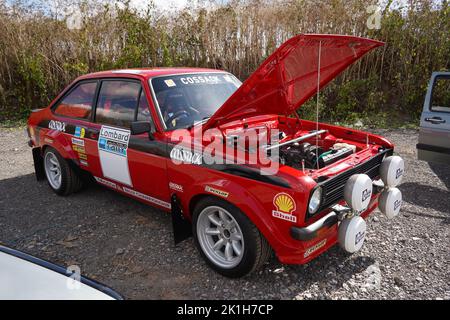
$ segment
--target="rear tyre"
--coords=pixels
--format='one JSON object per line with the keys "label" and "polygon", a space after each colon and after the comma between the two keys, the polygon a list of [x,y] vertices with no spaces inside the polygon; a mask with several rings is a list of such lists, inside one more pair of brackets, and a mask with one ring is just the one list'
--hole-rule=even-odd
{"label": "rear tyre", "polygon": [[267,241],[252,222],[238,209],[232,205],[220,199],[209,197],[201,200],[195,208],[193,216],[193,234],[196,245],[200,253],[207,263],[217,272],[227,277],[235,278],[244,276],[260,268],[268,259],[271,253],[271,248]]}
{"label": "rear tyre", "polygon": [[65,196],[78,191],[82,188],[83,184],[82,180],[75,171],[71,168],[69,164],[54,148],[48,147],[44,153],[44,168],[47,180],[49,185],[56,194]]}

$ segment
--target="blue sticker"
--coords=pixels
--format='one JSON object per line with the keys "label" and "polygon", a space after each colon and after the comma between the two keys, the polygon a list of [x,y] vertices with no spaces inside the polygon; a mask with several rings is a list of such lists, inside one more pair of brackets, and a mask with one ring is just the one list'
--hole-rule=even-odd
{"label": "blue sticker", "polygon": [[99,147],[104,150],[106,149],[106,139],[101,138],[99,141]]}
{"label": "blue sticker", "polygon": [[85,128],[81,127],[76,126],[78,127],[75,128],[75,132],[74,136],[80,138],[84,138],[85,134]]}

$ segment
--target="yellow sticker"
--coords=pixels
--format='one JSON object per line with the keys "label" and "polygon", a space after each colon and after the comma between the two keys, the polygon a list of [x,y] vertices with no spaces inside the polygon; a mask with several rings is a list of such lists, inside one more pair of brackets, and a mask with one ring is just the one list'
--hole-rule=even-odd
{"label": "yellow sticker", "polygon": [[168,87],[175,87],[176,85],[176,83],[171,79],[166,80],[164,81]]}
{"label": "yellow sticker", "polygon": [[87,155],[83,153],[78,153],[80,159],[85,160],[87,160]]}
{"label": "yellow sticker", "polygon": [[275,208],[276,209],[272,211],[273,218],[274,217],[296,223],[297,219],[297,218],[293,213],[296,209],[296,205],[294,200],[289,194],[285,193],[279,193],[274,197],[273,202]]}
{"label": "yellow sticker", "polygon": [[86,153],[85,148],[81,146],[77,145],[72,145],[73,150],[79,153]]}

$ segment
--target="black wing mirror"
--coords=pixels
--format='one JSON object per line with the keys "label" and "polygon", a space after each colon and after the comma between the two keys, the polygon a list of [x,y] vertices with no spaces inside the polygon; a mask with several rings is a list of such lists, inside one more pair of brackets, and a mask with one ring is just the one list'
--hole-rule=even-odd
{"label": "black wing mirror", "polygon": [[148,133],[149,138],[150,140],[154,140],[154,138],[153,134],[155,131],[154,125],[152,122],[144,121],[136,121],[131,123],[131,133],[132,135],[136,135],[144,133]]}

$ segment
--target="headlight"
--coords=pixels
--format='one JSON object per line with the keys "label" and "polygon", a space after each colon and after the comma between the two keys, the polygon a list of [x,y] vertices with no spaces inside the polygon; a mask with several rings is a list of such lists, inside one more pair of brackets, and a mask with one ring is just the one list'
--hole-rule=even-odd
{"label": "headlight", "polygon": [[316,213],[320,206],[321,202],[322,193],[322,189],[319,187],[317,188],[316,188],[310,198],[308,206],[308,211],[311,215],[312,214]]}

